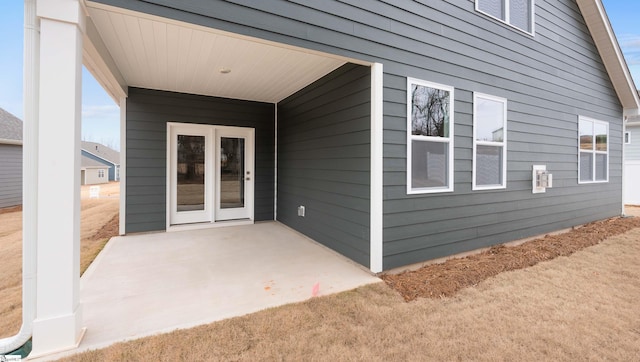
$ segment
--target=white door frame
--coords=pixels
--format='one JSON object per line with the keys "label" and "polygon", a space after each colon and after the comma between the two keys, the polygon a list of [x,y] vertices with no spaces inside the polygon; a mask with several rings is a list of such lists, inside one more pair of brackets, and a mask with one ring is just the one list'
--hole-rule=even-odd
{"label": "white door frame", "polygon": [[[166,230],[171,231],[233,225],[252,224],[254,220],[254,199],[255,129],[251,128],[198,124],[167,122],[166,167]],[[250,177],[245,182],[245,213],[241,215],[242,219],[226,221],[218,219],[217,214],[219,209],[218,202],[219,178],[218,174],[220,153],[219,146],[219,137],[240,137],[245,138],[245,169],[250,172]],[[205,168],[205,210],[193,212],[176,212],[176,191],[177,175],[176,171],[177,163],[177,134],[198,135],[205,136],[206,143]],[[232,219],[233,215],[227,215],[227,219]]]}

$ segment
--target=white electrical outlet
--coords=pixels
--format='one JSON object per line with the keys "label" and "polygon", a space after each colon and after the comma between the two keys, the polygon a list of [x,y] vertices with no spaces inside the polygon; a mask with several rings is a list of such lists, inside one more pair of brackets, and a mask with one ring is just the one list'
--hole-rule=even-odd
{"label": "white electrical outlet", "polygon": [[301,217],[305,217],[305,206],[302,206],[302,205],[298,207],[298,216]]}

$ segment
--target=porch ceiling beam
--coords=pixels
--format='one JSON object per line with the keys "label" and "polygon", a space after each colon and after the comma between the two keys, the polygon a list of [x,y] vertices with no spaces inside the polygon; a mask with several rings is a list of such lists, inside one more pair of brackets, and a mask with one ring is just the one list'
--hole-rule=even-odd
{"label": "porch ceiling beam", "polygon": [[120,100],[126,97],[128,86],[102,39],[91,17],[86,17],[86,30],[84,34],[83,44],[83,63],[102,87],[117,104],[120,104]]}

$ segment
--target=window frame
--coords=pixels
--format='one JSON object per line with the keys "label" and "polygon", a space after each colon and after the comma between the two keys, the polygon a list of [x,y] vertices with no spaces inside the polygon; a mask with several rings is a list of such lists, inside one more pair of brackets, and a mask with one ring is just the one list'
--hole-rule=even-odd
{"label": "window frame", "polygon": [[[578,184],[609,183],[610,161],[610,155],[609,151],[610,147],[610,139],[609,122],[599,120],[583,116],[578,116],[578,135],[577,139],[578,145]],[[584,121],[592,123],[592,134],[591,134],[593,141],[592,149],[588,151],[581,149],[580,138],[580,123]],[[581,153],[592,153],[592,171],[591,180],[581,181]],[[598,151],[595,131],[595,124],[600,124],[606,126],[607,146],[606,151]],[[607,156],[606,165],[606,180],[596,180],[596,159],[598,154],[604,154]]]}
{"label": "window frame", "polygon": [[[473,128],[472,135],[473,139],[472,154],[472,190],[489,190],[506,189],[507,185],[507,112],[508,100],[505,98],[495,96],[483,93],[475,92],[473,94]],[[502,142],[488,141],[477,141],[477,135],[478,124],[477,120],[478,112],[477,110],[478,98],[499,102],[503,104],[503,138]],[[477,146],[487,146],[502,147],[502,173],[501,177],[502,183],[493,185],[477,185],[477,179],[476,181],[477,172],[476,168],[477,164]]]}
{"label": "window frame", "polygon": [[105,173],[104,169],[99,169],[98,172],[98,178],[103,178],[105,177]]}
{"label": "window frame", "polygon": [[486,12],[480,9],[479,2],[480,0],[474,0],[475,4],[475,10],[480,13],[493,19],[497,20],[502,23],[508,25],[508,26],[524,33],[533,37],[535,36],[535,0],[531,0],[530,11],[530,17],[531,31],[525,30],[513,25],[509,22],[510,18],[510,8],[509,4],[511,0],[502,0],[504,5],[505,18],[504,20]]}
{"label": "window frame", "polygon": [[631,132],[627,131],[625,131],[624,134],[624,144],[631,144]]}
{"label": "window frame", "polygon": [[[406,102],[407,100],[406,109],[407,113],[406,118],[407,152],[406,175],[407,195],[420,194],[454,192],[454,117],[455,111],[454,106],[455,102],[454,93],[454,87],[415,78],[407,77],[407,82],[406,89],[407,93]],[[432,88],[449,92],[449,112],[448,137],[423,136],[419,135],[412,135],[412,100],[411,93],[412,85],[417,85]],[[414,140],[426,142],[431,142],[448,143],[448,149],[447,172],[448,184],[444,187],[432,187],[412,188],[412,156],[413,152],[412,142]]]}

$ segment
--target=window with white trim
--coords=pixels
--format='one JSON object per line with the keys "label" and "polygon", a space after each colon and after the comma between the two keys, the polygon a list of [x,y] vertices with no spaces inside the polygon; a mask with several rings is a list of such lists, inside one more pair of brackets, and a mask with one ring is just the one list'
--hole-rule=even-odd
{"label": "window with white trim", "polygon": [[479,93],[474,93],[473,116],[473,173],[472,186],[473,190],[494,189],[506,188],[506,151],[507,117],[507,99]]}
{"label": "window with white trim", "polygon": [[104,178],[105,173],[103,169],[99,169],[98,172],[98,177],[100,178]]}
{"label": "window with white trim", "polygon": [[630,132],[625,132],[624,135],[624,143],[627,144],[631,144],[631,136]]}
{"label": "window with white trim", "polygon": [[476,0],[476,10],[491,17],[495,18],[529,34],[534,35],[534,18],[535,0]]}
{"label": "window with white trim", "polygon": [[453,155],[454,87],[408,78],[407,83],[407,194],[414,194],[453,191]]}
{"label": "window with white trim", "polygon": [[608,182],[608,154],[609,150],[608,135],[609,128],[608,122],[600,121],[580,116],[579,119],[579,157],[578,177],[579,183]]}

